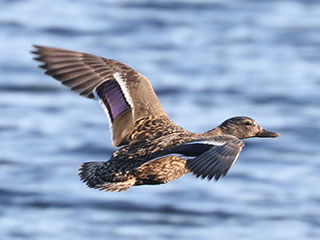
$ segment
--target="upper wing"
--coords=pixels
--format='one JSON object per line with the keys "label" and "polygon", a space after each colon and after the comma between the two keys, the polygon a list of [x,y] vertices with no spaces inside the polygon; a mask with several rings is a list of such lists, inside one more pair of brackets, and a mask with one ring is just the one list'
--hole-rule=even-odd
{"label": "upper wing", "polygon": [[54,48],[49,47],[35,46],[35,51],[31,52],[36,55],[35,59],[44,63],[40,67],[48,71],[44,72],[51,76],[81,95],[90,98],[96,97],[101,101],[112,123],[113,145],[118,146],[128,143],[126,137],[134,128],[134,124],[139,118],[151,115],[155,116],[166,115],[149,81],[144,76],[128,66],[114,60],[108,59],[85,53]]}
{"label": "upper wing", "polygon": [[172,154],[177,153],[186,156],[194,156],[194,158],[187,160],[186,166],[190,171],[198,177],[207,178],[210,180],[214,177],[217,181],[221,176],[225,176],[228,171],[235,162],[244,145],[244,143],[235,137],[227,135],[222,136],[215,136],[208,139],[202,139],[185,143],[168,151],[168,154]]}

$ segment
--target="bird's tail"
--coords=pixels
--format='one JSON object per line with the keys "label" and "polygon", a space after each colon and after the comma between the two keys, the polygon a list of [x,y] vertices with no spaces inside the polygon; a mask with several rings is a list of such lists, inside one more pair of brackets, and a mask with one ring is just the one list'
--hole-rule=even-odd
{"label": "bird's tail", "polygon": [[80,166],[79,170],[79,174],[80,178],[88,187],[93,188],[100,190],[111,191],[124,191],[128,189],[134,185],[136,181],[135,177],[131,176],[120,176],[123,174],[119,173],[115,174],[112,170],[112,168],[108,162],[85,162]]}

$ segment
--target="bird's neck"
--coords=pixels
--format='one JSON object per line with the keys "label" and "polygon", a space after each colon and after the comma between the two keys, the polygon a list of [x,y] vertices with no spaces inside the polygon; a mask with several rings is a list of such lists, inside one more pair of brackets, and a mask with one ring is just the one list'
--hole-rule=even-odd
{"label": "bird's neck", "polygon": [[219,127],[217,127],[204,133],[204,135],[209,136],[220,136],[225,134],[221,128]]}

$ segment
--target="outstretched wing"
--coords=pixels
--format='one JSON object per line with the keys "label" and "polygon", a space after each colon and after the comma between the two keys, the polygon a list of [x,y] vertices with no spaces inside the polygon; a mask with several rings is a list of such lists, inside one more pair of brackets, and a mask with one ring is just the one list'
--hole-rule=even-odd
{"label": "outstretched wing", "polygon": [[191,157],[186,163],[186,167],[194,174],[198,177],[206,178],[210,180],[214,177],[217,181],[221,176],[225,176],[228,171],[232,166],[235,162],[244,145],[244,143],[237,138],[229,135],[225,135],[223,136],[215,136],[208,139],[202,139],[185,143],[181,145],[169,150],[166,154],[179,154]]}
{"label": "outstretched wing", "polygon": [[44,63],[40,67],[46,70],[46,74],[51,76],[74,91],[83,96],[90,98],[95,97],[99,99],[106,111],[112,123],[113,145],[118,146],[128,143],[126,138],[133,129],[135,123],[139,118],[152,115],[155,116],[166,115],[148,79],[130,67],[114,60],[108,59],[85,53],[48,47],[34,46],[36,49],[32,52],[36,55],[35,59]]}

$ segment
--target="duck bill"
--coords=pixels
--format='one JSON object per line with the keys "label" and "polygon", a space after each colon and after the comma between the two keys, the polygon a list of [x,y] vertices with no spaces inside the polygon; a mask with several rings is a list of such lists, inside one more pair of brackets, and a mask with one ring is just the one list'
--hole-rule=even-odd
{"label": "duck bill", "polygon": [[280,135],[280,134],[273,132],[263,129],[255,136],[258,137],[265,137],[272,138],[279,137]]}

